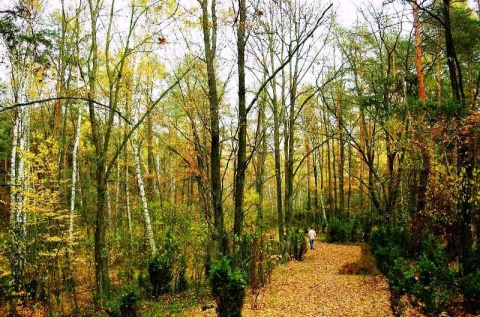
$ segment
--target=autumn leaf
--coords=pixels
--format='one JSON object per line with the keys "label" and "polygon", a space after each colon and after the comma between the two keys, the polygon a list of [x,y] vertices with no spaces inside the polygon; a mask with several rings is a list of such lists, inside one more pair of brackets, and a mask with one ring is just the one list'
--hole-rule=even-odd
{"label": "autumn leaf", "polygon": [[[246,317],[267,316],[353,316],[393,316],[390,306],[390,293],[386,279],[380,275],[346,275],[339,273],[344,265],[361,260],[361,246],[328,244],[324,243],[316,243],[315,250],[308,252],[304,261],[292,261],[284,265],[279,265],[274,271],[270,284],[265,287],[259,295],[250,293],[243,307],[242,316]],[[189,316],[215,316],[215,309],[203,311],[199,308],[189,314]]]}

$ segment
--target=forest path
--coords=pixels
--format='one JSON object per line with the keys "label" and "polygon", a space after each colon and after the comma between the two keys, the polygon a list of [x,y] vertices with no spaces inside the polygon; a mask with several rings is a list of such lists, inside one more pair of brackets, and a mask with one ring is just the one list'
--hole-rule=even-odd
{"label": "forest path", "polygon": [[[382,275],[348,275],[340,274],[339,270],[346,264],[358,261],[361,257],[361,247],[352,245],[329,244],[315,241],[315,250],[306,252],[305,261],[291,261],[285,265],[278,265],[272,273],[271,282],[263,289],[255,302],[255,295],[248,292],[242,313],[243,317],[358,317],[382,317],[393,316],[390,306],[390,295],[387,282]],[[216,316],[214,308],[204,311],[190,312],[189,316],[196,316],[209,317]],[[257,308],[251,309],[256,302]]]}
{"label": "forest path", "polygon": [[315,241],[315,250],[307,252],[304,262],[292,261],[285,265],[278,265],[273,272],[271,282],[263,291],[257,301],[258,306],[257,310],[252,310],[253,297],[250,293],[244,305],[243,317],[258,316],[300,316],[317,317],[324,316],[328,317],[349,316],[393,316],[390,306],[388,285],[384,277],[380,275],[343,275],[338,272],[345,264],[357,261],[361,258],[361,246],[328,244]]}

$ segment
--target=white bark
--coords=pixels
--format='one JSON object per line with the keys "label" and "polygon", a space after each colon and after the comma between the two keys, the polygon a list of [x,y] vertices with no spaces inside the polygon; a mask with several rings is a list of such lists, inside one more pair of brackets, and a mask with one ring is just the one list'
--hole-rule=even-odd
{"label": "white bark", "polygon": [[138,145],[132,140],[132,146],[134,151],[134,155],[136,170],[137,178],[142,205],[146,228],[147,234],[151,248],[152,252],[152,256],[156,254],[156,249],[154,237],[149,214],[147,198],[145,192],[144,184],[141,172],[140,157],[140,153]]}
{"label": "white bark", "polygon": [[117,177],[115,195],[115,200],[114,205],[115,203],[115,209],[116,215],[118,218],[119,212],[119,207],[120,189],[120,183],[121,172],[120,159],[117,159]]}
{"label": "white bark", "polygon": [[16,291],[21,291],[25,267],[26,247],[26,226],[27,216],[24,208],[25,204],[25,191],[27,184],[27,172],[25,166],[25,162],[22,155],[27,149],[28,139],[28,109],[19,109],[14,123],[13,132],[11,163],[11,192],[10,209],[11,247],[12,251],[10,255],[10,260]]}
{"label": "white bark", "polygon": [[81,114],[79,110],[77,122],[77,126],[73,150],[72,155],[72,179],[71,192],[70,211],[69,234],[69,240],[70,246],[73,242],[74,225],[75,211],[75,207],[76,189],[78,162],[77,156],[79,145],[81,129]]}
{"label": "white bark", "polygon": [[155,158],[155,164],[156,182],[156,190],[158,198],[158,200],[161,204],[162,200],[161,190],[160,173],[160,156],[158,153]]}
{"label": "white bark", "polygon": [[129,184],[129,173],[127,164],[127,160],[125,160],[125,186],[126,206],[126,210],[128,221],[128,225],[130,237],[130,241],[132,240],[133,236],[132,222],[131,218],[130,203]]}

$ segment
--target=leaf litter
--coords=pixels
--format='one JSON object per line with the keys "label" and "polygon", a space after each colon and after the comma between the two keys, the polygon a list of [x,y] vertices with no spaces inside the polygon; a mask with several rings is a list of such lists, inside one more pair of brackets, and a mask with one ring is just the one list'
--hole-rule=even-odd
{"label": "leaf litter", "polygon": [[[387,281],[382,275],[375,274],[369,275],[360,274],[354,275],[340,274],[341,270],[346,264],[359,261],[361,257],[361,247],[356,245],[344,245],[315,242],[315,250],[306,252],[305,261],[291,261],[284,265],[278,265],[272,275],[271,282],[258,294],[248,293],[242,312],[242,317],[266,317],[270,316],[281,317],[299,316],[320,317],[359,317],[363,316],[380,317],[393,316],[390,305],[390,294]],[[201,311],[191,312],[190,316],[216,316],[214,308],[207,311]]]}

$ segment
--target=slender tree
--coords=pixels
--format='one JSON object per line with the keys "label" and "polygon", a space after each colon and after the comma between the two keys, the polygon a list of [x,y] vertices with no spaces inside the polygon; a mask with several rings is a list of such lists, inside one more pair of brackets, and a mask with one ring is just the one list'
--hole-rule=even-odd
{"label": "slender tree", "polygon": [[210,114],[211,146],[210,152],[211,176],[211,194],[213,202],[214,225],[215,231],[213,237],[216,253],[228,254],[228,240],[225,232],[224,223],[224,215],[222,203],[221,161],[220,147],[219,106],[220,104],[217,89],[217,77],[215,69],[216,56],[217,52],[217,27],[218,27],[216,7],[216,0],[212,0],[209,8],[207,0],[199,0],[202,11],[202,27],[204,44],[205,58],[207,69],[208,93]]}

